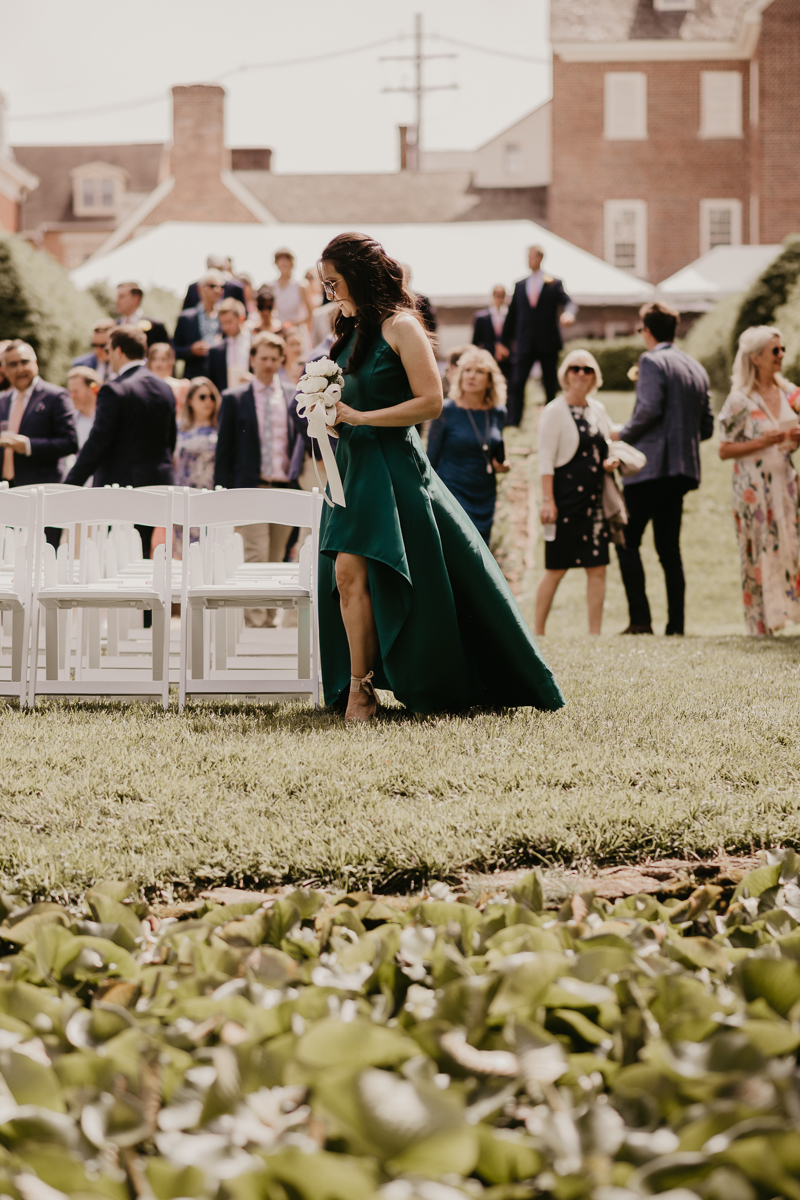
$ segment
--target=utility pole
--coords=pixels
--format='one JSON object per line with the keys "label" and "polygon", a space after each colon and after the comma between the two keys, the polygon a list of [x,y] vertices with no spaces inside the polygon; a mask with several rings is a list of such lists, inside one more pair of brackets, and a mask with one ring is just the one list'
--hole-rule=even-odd
{"label": "utility pole", "polygon": [[412,93],[415,97],[415,128],[413,165],[411,169],[419,171],[421,167],[423,96],[429,92],[445,90],[454,90],[458,88],[458,83],[439,85],[424,85],[423,80],[423,64],[428,60],[449,58],[453,59],[458,56],[454,53],[424,54],[422,14],[416,13],[414,20],[414,53],[410,55],[381,57],[380,61],[402,61],[414,63],[415,82],[413,87],[388,87],[381,89],[385,93]]}

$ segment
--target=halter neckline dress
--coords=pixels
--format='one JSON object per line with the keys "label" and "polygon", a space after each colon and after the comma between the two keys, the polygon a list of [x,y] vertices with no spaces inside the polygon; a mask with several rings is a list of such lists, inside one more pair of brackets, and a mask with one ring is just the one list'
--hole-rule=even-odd
{"label": "halter neckline dress", "polygon": [[[564,705],[564,696],[540,653],[499,568],[473,523],[432,469],[415,429],[342,425],[336,455],[347,507],[324,507],[320,537],[319,596],[320,644],[325,702],[330,706],[345,698],[350,685],[350,655],[334,574],[337,553],[360,555],[367,560],[370,590],[379,639],[379,660],[375,666],[374,686],[392,691],[398,701],[414,712],[457,711],[479,706],[492,708],[529,706],[552,711]],[[345,374],[344,403],[360,411],[373,411],[401,403],[413,397],[400,357],[378,333],[359,369]],[[345,370],[355,334],[335,359]]]}

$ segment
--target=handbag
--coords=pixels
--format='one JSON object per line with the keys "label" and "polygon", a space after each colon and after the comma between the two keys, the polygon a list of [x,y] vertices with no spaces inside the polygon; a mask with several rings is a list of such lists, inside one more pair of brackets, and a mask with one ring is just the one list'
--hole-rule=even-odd
{"label": "handbag", "polygon": [[623,441],[609,441],[609,455],[618,459],[620,464],[620,474],[624,477],[629,477],[638,474],[647,464],[646,455],[638,449]]}
{"label": "handbag", "polygon": [[[603,488],[603,511],[609,526],[609,536],[611,541],[618,545],[625,546],[624,528],[628,522],[628,515],[623,495],[614,478],[613,474],[605,473]],[[620,443],[614,443],[615,447]]]}

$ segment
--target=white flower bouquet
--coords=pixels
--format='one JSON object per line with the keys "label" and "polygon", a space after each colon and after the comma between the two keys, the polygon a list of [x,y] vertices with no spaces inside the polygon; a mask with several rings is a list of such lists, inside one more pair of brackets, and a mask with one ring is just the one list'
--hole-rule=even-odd
{"label": "white flower bouquet", "polygon": [[[338,438],[340,433],[333,427],[336,423],[336,407],[341,398],[345,381],[342,370],[334,361],[326,357],[307,363],[305,372],[298,382],[297,414],[307,420],[309,435],[317,441],[327,473],[327,481],[331,499],[326,494],[320,482],[320,488],[327,503],[345,506],[344,490],[328,437]],[[313,457],[314,468],[319,480],[316,458]]]}
{"label": "white flower bouquet", "polygon": [[313,410],[320,404],[324,412],[324,419],[328,429],[329,436],[338,437],[338,433],[333,427],[336,422],[336,405],[341,400],[344,378],[341,368],[332,360],[326,357],[312,361],[307,364],[305,373],[299,380],[298,389],[303,395],[298,397],[297,409],[298,415],[308,420]]}

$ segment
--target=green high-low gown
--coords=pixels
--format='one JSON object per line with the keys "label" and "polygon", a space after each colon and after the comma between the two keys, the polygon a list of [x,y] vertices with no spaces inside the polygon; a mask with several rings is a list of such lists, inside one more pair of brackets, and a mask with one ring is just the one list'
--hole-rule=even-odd
{"label": "green high-low gown", "polygon": [[[474,706],[560,708],[565,700],[549,668],[543,660],[497,564],[467,515],[431,468],[415,429],[342,426],[336,455],[347,507],[324,507],[321,530],[319,611],[323,688],[327,705],[335,704],[350,687],[350,657],[335,578],[335,559],[338,551],[366,557],[369,583],[379,638],[380,660],[375,666],[375,686],[389,690],[410,710],[423,713],[468,708]],[[359,412],[387,408],[413,396],[401,360],[379,333],[358,371],[346,375],[342,401]],[[348,362],[352,341],[337,356],[342,368]]]}

